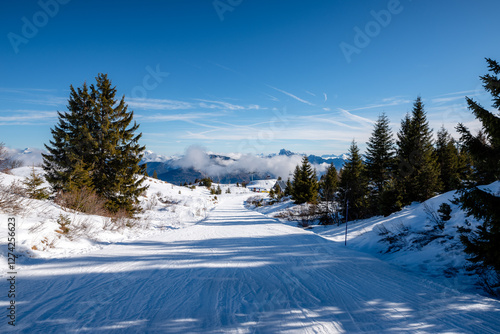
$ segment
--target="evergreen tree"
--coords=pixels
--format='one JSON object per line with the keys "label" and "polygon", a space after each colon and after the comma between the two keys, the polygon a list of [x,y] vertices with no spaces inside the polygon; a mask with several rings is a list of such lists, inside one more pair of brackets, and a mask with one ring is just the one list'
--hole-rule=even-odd
{"label": "evergreen tree", "polygon": [[326,202],[326,214],[323,218],[325,224],[329,224],[333,222],[333,215],[335,211],[333,203],[335,199],[338,187],[338,175],[337,171],[333,163],[326,169],[326,173],[322,176],[319,184],[320,190],[321,199]]}
{"label": "evergreen tree", "polygon": [[[474,135],[462,124],[457,125],[457,130],[461,135],[461,140],[471,156],[473,161],[475,173],[474,178],[480,184],[486,184],[500,179],[500,114],[496,115],[482,107],[481,105],[470,98],[466,97],[469,108],[482,124],[482,128],[478,135]],[[481,77],[485,89],[492,95],[493,103],[493,107],[500,111],[500,80],[497,76],[500,72],[500,66],[498,62],[491,59],[487,59],[489,70],[496,75],[492,75],[488,74]]]}
{"label": "evergreen tree", "polygon": [[381,196],[384,191],[389,191],[389,185],[392,180],[392,175],[395,163],[395,154],[394,141],[392,137],[392,132],[389,125],[389,118],[383,113],[378,119],[371,136],[367,144],[367,150],[365,163],[366,165],[366,172],[370,185],[370,203],[371,211],[375,214],[379,214],[383,213]]}
{"label": "evergreen tree", "polygon": [[68,101],[68,112],[58,112],[59,122],[52,130],[53,139],[50,144],[45,146],[49,153],[43,155],[46,177],[55,190],[69,191],[69,187],[83,188],[90,178],[91,187],[99,195],[107,199],[106,206],[112,213],[122,210],[132,214],[139,210],[137,197],[147,188],[142,185],[144,178],[137,175],[144,175],[145,167],[139,165],[145,148],[137,143],[143,134],[135,134],[139,126],[135,122],[131,125],[133,118],[133,111],[129,111],[123,97],[119,101],[115,99],[116,87],[112,87],[111,83],[106,74],[99,74],[96,78],[96,84],[89,87],[85,84],[80,88],[75,89],[70,87],[70,97]]}
{"label": "evergreen tree", "polygon": [[85,189],[93,192],[94,190],[91,177],[91,171],[87,169],[82,161],[76,161],[72,171],[69,177],[68,183],[64,186],[64,191],[69,192],[79,191],[81,189]]}
{"label": "evergreen tree", "polygon": [[[500,197],[484,189],[477,188],[477,184],[489,183],[500,179],[500,112],[496,115],[469,98],[466,98],[469,108],[482,124],[482,128],[479,134],[475,136],[461,123],[456,127],[461,136],[461,140],[472,158],[474,165],[476,182],[460,190],[457,202],[468,216],[473,216],[483,223],[472,233],[462,235],[461,239],[466,247],[466,252],[471,255],[470,260],[477,264],[477,268],[494,268],[500,275],[500,226]],[[482,76],[483,86],[492,96],[493,107],[500,111],[500,80],[498,76],[500,72],[500,66],[497,61],[486,59],[490,70],[494,75],[489,74]]]}
{"label": "evergreen tree", "polygon": [[155,179],[158,179],[157,171],[155,169],[153,172],[153,176],[151,176]]}
{"label": "evergreen tree", "polygon": [[397,147],[397,155],[398,169],[396,173],[397,177],[397,187],[401,192],[402,204],[407,205],[414,201],[421,202],[433,196],[439,189],[439,171],[432,141],[432,132],[429,126],[421,99],[419,96],[415,101],[411,116],[406,115],[401,124],[401,128],[398,134]]}
{"label": "evergreen tree", "polygon": [[39,199],[37,200],[47,199],[49,196],[48,192],[46,188],[41,186],[44,182],[43,177],[37,173],[33,165],[30,175],[21,182],[24,184],[26,192],[29,197],[33,199]]}
{"label": "evergreen tree", "polygon": [[291,191],[292,198],[296,204],[309,203],[316,203],[318,196],[318,184],[316,171],[312,167],[307,157],[303,157],[301,166],[296,166],[293,177],[293,181]]}
{"label": "evergreen tree", "polygon": [[349,150],[349,158],[344,165],[343,169],[341,170],[339,196],[340,202],[343,206],[343,214],[346,218],[346,206],[349,205],[348,214],[348,220],[365,218],[368,206],[368,182],[366,175],[365,166],[359,152],[359,149],[354,139]]}
{"label": "evergreen tree", "polygon": [[284,192],[284,195],[287,196],[291,196],[292,189],[292,185],[290,180],[289,178],[287,179],[286,188]]}
{"label": "evergreen tree", "polygon": [[321,199],[328,202],[334,201],[333,200],[338,187],[338,175],[337,171],[333,163],[326,169],[326,173],[322,176],[319,184],[320,188]]}
{"label": "evergreen tree", "polygon": [[439,178],[441,185],[441,191],[445,192],[456,189],[460,186],[460,156],[459,151],[454,140],[443,126],[437,133],[436,150],[437,161],[439,166],[439,171],[440,173]]}

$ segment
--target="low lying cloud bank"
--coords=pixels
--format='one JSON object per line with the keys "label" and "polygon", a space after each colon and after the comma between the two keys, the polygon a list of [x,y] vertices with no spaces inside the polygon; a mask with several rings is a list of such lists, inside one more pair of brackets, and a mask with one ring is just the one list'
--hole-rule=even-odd
{"label": "low lying cloud bank", "polygon": [[[303,155],[294,155],[258,156],[250,154],[221,156],[212,155],[203,148],[199,146],[190,146],[182,157],[174,162],[175,166],[186,169],[191,168],[211,177],[218,177],[229,174],[245,173],[270,174],[275,177],[281,176],[285,180],[290,177],[297,165],[301,163]],[[317,169],[318,173],[324,172],[328,164],[324,163],[319,165],[312,165]]]}

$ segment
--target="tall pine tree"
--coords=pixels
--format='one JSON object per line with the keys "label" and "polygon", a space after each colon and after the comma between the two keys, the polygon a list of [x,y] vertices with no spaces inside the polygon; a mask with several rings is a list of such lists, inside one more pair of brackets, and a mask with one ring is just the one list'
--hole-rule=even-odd
{"label": "tall pine tree", "polygon": [[296,166],[293,177],[293,181],[291,187],[291,191],[290,191],[292,198],[296,204],[309,203],[316,203],[318,199],[318,183],[316,171],[312,167],[307,157],[303,156],[302,163],[300,166]]}
{"label": "tall pine tree", "polygon": [[396,172],[397,180],[397,187],[401,193],[402,204],[407,205],[414,201],[421,202],[433,196],[439,189],[439,171],[432,140],[432,131],[429,126],[420,96],[415,101],[411,115],[406,115],[401,124],[401,128],[397,136],[397,158],[398,168]]}
{"label": "tall pine tree", "polygon": [[461,169],[460,153],[454,140],[443,126],[437,133],[436,150],[437,162],[439,166],[439,178],[441,187],[441,191],[445,192],[459,188],[460,182],[460,167]]}
{"label": "tall pine tree", "polygon": [[340,202],[343,207],[343,214],[346,218],[346,206],[349,205],[348,214],[348,220],[359,219],[366,217],[368,206],[368,181],[366,177],[365,166],[360,154],[359,149],[354,139],[349,150],[349,158],[344,165],[340,175],[339,196]]}
{"label": "tall pine tree", "polygon": [[382,197],[383,192],[390,191],[389,187],[392,180],[392,175],[395,164],[395,150],[393,136],[389,124],[389,119],[384,113],[378,118],[371,136],[367,144],[367,152],[365,156],[366,172],[370,185],[370,203],[371,211],[375,214],[381,214],[385,212],[382,201],[384,197]]}
{"label": "tall pine tree", "polygon": [[[483,184],[492,182],[500,179],[500,114],[496,115],[482,107],[480,104],[467,97],[466,99],[469,108],[482,124],[482,129],[477,135],[473,135],[462,123],[457,126],[457,130],[461,135],[461,141],[468,150],[473,160],[475,172],[474,178],[478,183]],[[492,96],[494,109],[500,110],[500,81],[497,76],[500,72],[500,66],[498,62],[491,59],[487,59],[489,70],[496,75],[487,74],[481,77],[484,87]]]}
{"label": "tall pine tree", "polygon": [[326,202],[326,206],[327,216],[330,220],[332,214],[334,210],[333,205],[338,188],[338,175],[337,171],[333,163],[326,169],[326,173],[321,177],[320,184],[320,191],[321,199]]}
{"label": "tall pine tree", "polygon": [[68,112],[58,112],[59,122],[52,130],[53,139],[49,145],[45,145],[49,153],[43,155],[46,178],[56,190],[69,191],[80,188],[89,187],[107,200],[106,205],[109,211],[114,212],[122,210],[131,215],[139,210],[137,197],[147,188],[142,185],[144,178],[138,175],[144,175],[144,166],[138,166],[145,148],[137,143],[143,134],[135,134],[139,126],[135,121],[132,125],[133,111],[129,111],[123,97],[119,101],[115,99],[116,87],[112,87],[111,83],[106,74],[99,74],[96,78],[96,84],[89,87],[85,84],[80,88],[75,89],[70,86],[70,97],[68,101]]}
{"label": "tall pine tree", "polygon": [[478,135],[473,135],[462,123],[456,127],[461,136],[461,140],[471,156],[474,164],[476,184],[469,185],[469,187],[461,189],[457,201],[468,216],[473,216],[482,223],[476,230],[469,234],[463,234],[461,239],[466,247],[466,252],[471,255],[470,260],[477,264],[477,268],[494,268],[500,276],[500,197],[484,189],[479,189],[477,185],[500,180],[500,80],[498,76],[500,72],[499,62],[486,58],[489,68],[493,75],[489,74],[481,77],[484,88],[492,95],[493,107],[499,112],[495,114],[485,109],[478,103],[469,98],[466,98],[469,108],[482,124],[482,129]]}

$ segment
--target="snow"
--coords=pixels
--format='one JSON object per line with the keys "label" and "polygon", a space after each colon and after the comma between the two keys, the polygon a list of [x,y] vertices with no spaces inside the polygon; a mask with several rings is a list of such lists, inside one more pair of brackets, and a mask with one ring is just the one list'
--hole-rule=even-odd
{"label": "snow", "polygon": [[[244,207],[244,201],[254,194],[247,189],[222,184],[223,195],[210,196],[207,189],[199,187],[193,190],[148,178],[150,188],[141,202],[147,208],[138,227],[109,232],[105,238],[96,233],[72,240],[60,235],[53,248],[42,251],[23,251],[18,267],[17,326],[13,328],[2,321],[0,331],[54,333],[90,332],[233,333],[277,332],[302,333],[431,333],[442,332],[465,333],[496,333],[500,331],[500,301],[472,293],[446,287],[440,281],[402,268],[365,251],[371,247],[368,241],[374,222],[364,222],[353,229],[348,241],[349,247],[344,247],[339,231],[333,228],[323,229],[324,235],[308,230],[300,229]],[[30,202],[31,211],[19,217],[19,241],[27,249],[35,239],[51,232],[54,226],[49,224],[62,209],[48,201]],[[422,215],[415,204],[400,214],[400,218]],[[3,181],[25,175],[26,171],[15,170],[13,175],[5,175]],[[36,234],[29,230],[38,222],[45,222]],[[0,263],[1,279],[5,281],[6,263]],[[93,225],[100,226],[99,217],[86,217]],[[177,204],[166,205],[159,200],[169,199]],[[3,228],[0,241],[5,244],[6,236]],[[2,298],[0,305],[4,309],[8,304]],[[7,215],[0,214],[0,221],[6,221]],[[231,194],[223,193],[229,186]],[[433,199],[436,204],[443,199]],[[6,247],[1,247],[4,257]]]}
{"label": "snow", "polygon": [[[347,248],[364,252],[387,262],[401,267],[405,270],[433,279],[450,288],[470,292],[481,293],[483,289],[477,286],[478,278],[470,273],[466,268],[468,264],[467,258],[456,227],[465,227],[466,219],[473,228],[480,223],[472,217],[466,217],[464,212],[456,205],[451,202],[456,196],[455,190],[431,198],[423,203],[414,203],[387,217],[378,216],[367,219],[348,222]],[[313,226],[312,231],[325,238],[341,244],[345,243],[345,224],[328,226]],[[430,212],[438,216],[437,210],[442,203],[447,203],[452,208],[451,219],[445,223],[443,231],[435,230],[435,222],[431,220]],[[296,206],[289,200],[271,206],[265,205],[253,209],[270,217],[274,217],[287,210],[293,210]],[[500,195],[500,180],[489,185],[478,187],[493,194]],[[383,240],[387,236],[396,237],[396,241],[391,245]],[[287,225],[296,226],[296,222],[281,221]],[[385,231],[390,234],[381,234]]]}
{"label": "snow", "polygon": [[269,179],[267,180],[259,180],[251,181],[245,186],[249,189],[253,191],[260,192],[268,192],[273,188],[276,183],[277,179]]}

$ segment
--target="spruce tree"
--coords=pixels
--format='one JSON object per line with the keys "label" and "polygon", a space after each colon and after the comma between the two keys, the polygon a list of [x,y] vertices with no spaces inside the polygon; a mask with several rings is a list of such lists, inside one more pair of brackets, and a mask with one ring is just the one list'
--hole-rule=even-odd
{"label": "spruce tree", "polygon": [[346,218],[346,207],[349,206],[347,219],[350,220],[363,218],[366,216],[368,207],[368,182],[366,175],[365,166],[360,154],[359,149],[354,139],[349,150],[349,157],[341,171],[339,189],[339,199],[342,206],[343,204],[343,214]]}
{"label": "spruce tree", "polygon": [[316,203],[318,198],[318,184],[316,171],[312,167],[307,157],[303,157],[301,166],[296,166],[293,177],[293,181],[291,190],[291,194],[292,198],[296,204],[309,203]]}
{"label": "spruce tree", "polygon": [[500,275],[500,199],[498,195],[476,186],[480,184],[486,184],[500,179],[500,80],[498,76],[500,72],[500,66],[497,61],[486,59],[490,70],[493,73],[480,77],[483,83],[483,87],[492,95],[493,107],[497,110],[496,114],[485,109],[478,103],[467,97],[467,101],[469,108],[481,123],[482,128],[479,134],[473,135],[462,123],[456,127],[461,136],[461,140],[472,158],[475,171],[475,182],[460,190],[457,202],[468,216],[473,216],[478,220],[482,222],[477,229],[468,234],[463,234],[461,238],[466,247],[465,251],[471,255],[470,260],[477,265],[477,269],[488,268],[494,268]]}
{"label": "spruce tree", "polygon": [[286,183],[286,187],[284,193],[285,196],[291,196],[292,194],[292,184],[289,178],[288,178]]}
{"label": "spruce tree", "polygon": [[458,149],[454,140],[443,126],[437,133],[436,150],[437,161],[439,166],[439,178],[441,187],[441,191],[445,192],[459,188],[460,182],[460,154]]}
{"label": "spruce tree", "polygon": [[[500,179],[500,114],[496,115],[482,107],[478,102],[466,97],[468,107],[482,124],[482,129],[477,135],[473,135],[462,123],[457,126],[457,130],[461,135],[461,141],[467,149],[471,156],[474,164],[475,173],[474,178],[479,184],[486,184]],[[500,74],[500,66],[498,62],[491,59],[486,59],[488,64],[489,69],[494,75],[488,74],[480,77],[483,82],[483,86],[492,96],[494,109],[500,110],[500,79],[496,76]]]}
{"label": "spruce tree", "polygon": [[49,153],[43,155],[46,177],[55,190],[69,191],[71,187],[81,188],[86,187],[90,180],[90,186],[100,196],[106,199],[106,206],[110,212],[124,211],[131,215],[139,210],[137,197],[146,189],[143,185],[145,166],[139,166],[145,148],[137,143],[143,134],[135,134],[139,126],[135,121],[132,125],[133,111],[128,111],[124,95],[119,101],[115,99],[116,87],[112,87],[111,83],[106,74],[99,74],[96,78],[96,84],[89,87],[85,84],[80,88],[75,89],[70,87],[70,97],[68,101],[68,112],[58,112],[59,122],[52,130],[53,139],[49,145],[45,145]]}
{"label": "spruce tree", "polygon": [[407,205],[414,201],[421,202],[433,196],[439,189],[439,171],[432,140],[432,131],[429,126],[420,96],[415,101],[411,116],[408,115],[403,119],[397,141],[397,158],[398,168],[396,172],[397,178],[397,187],[401,192],[402,204]]}
{"label": "spruce tree", "polygon": [[392,175],[395,164],[395,150],[393,137],[389,124],[389,119],[384,113],[378,118],[371,136],[367,144],[367,152],[365,156],[366,172],[370,185],[370,203],[371,211],[375,214],[379,214],[383,213],[381,196],[384,191],[389,191],[389,186],[392,180]]}
{"label": "spruce tree", "polygon": [[338,187],[338,175],[337,171],[333,163],[327,167],[326,172],[321,178],[319,186],[320,186],[321,195],[321,199],[328,202],[334,201],[333,200]]}
{"label": "spruce tree", "polygon": [[335,199],[338,187],[338,175],[337,171],[333,163],[326,169],[326,173],[322,176],[319,184],[320,190],[321,199],[326,202],[326,216],[323,218],[327,218],[325,223],[332,223],[332,216],[334,212],[334,208],[333,203]]}
{"label": "spruce tree", "polygon": [[42,186],[44,182],[43,177],[37,173],[34,166],[33,166],[29,176],[25,178],[22,182],[24,185],[26,193],[30,198],[39,200],[46,199],[50,196],[46,188]]}

